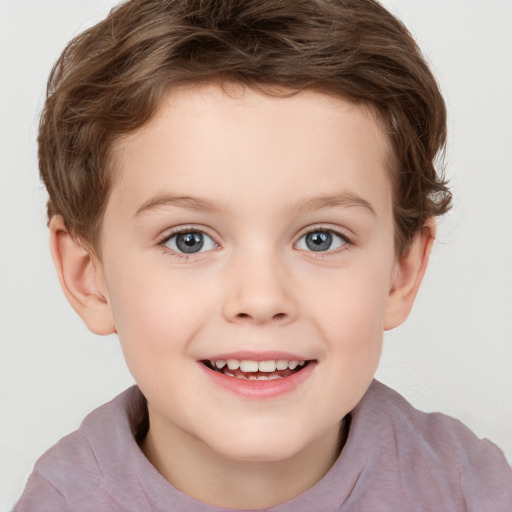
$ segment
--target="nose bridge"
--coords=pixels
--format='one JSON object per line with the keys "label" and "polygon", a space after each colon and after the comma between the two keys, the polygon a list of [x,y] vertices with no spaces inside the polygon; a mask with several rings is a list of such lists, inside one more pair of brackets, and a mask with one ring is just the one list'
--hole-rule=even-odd
{"label": "nose bridge", "polygon": [[288,322],[294,319],[296,311],[295,303],[291,294],[290,281],[285,262],[271,247],[253,248],[240,252],[231,264],[228,278],[229,282],[228,292],[224,305],[224,314],[228,320],[261,323],[272,321]]}

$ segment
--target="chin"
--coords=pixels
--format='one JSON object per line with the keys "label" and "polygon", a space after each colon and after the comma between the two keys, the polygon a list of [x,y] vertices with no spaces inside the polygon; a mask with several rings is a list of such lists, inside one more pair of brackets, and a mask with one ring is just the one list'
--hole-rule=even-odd
{"label": "chin", "polygon": [[300,448],[284,450],[269,450],[268,447],[257,446],[243,447],[236,447],[235,449],[225,450],[221,453],[225,458],[234,462],[245,463],[263,464],[266,463],[278,463],[292,458],[300,452]]}
{"label": "chin", "polygon": [[213,450],[224,458],[237,462],[266,463],[284,461],[298,455],[307,447],[309,439],[298,439],[289,435],[289,431],[278,433],[274,431],[273,435],[269,435],[269,430],[259,428],[258,431],[246,431],[243,435],[232,433],[222,439],[217,438],[210,443],[208,443]]}

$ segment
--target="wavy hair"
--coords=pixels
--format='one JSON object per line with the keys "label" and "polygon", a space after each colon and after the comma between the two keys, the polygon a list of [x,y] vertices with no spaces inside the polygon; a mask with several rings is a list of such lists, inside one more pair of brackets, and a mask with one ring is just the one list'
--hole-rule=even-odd
{"label": "wavy hair", "polygon": [[99,249],[102,219],[112,183],[111,149],[120,136],[138,129],[151,119],[168,88],[199,82],[235,83],[262,90],[270,94],[291,94],[307,89],[351,99],[369,106],[376,112],[389,136],[395,157],[392,173],[396,253],[402,254],[428,218],[445,213],[450,208],[451,196],[442,172],[436,171],[437,156],[444,151],[446,135],[446,108],[436,81],[414,40],[403,24],[374,0],[130,0],[114,8],[105,19],[76,37],[69,43],[56,63],[49,77],[46,102],[42,113],[38,140],[40,173],[49,194],[48,216],[61,215],[68,230],[92,248]]}

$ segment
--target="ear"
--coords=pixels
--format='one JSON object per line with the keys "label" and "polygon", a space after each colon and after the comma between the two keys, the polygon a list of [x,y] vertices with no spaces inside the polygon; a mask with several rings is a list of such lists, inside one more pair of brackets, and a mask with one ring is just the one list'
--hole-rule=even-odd
{"label": "ear", "polygon": [[50,245],[52,257],[56,268],[60,283],[66,297],[73,308],[80,316],[90,331],[96,334],[105,335],[116,332],[115,326],[108,296],[108,292],[101,262],[92,254],[87,251],[67,230],[61,217],[57,215],[52,217],[49,224],[50,234]]}
{"label": "ear", "polygon": [[396,262],[384,318],[384,330],[390,330],[402,324],[407,318],[410,312],[426,270],[432,247],[435,238],[436,228],[434,219],[429,219],[421,231],[415,236],[410,247]]}

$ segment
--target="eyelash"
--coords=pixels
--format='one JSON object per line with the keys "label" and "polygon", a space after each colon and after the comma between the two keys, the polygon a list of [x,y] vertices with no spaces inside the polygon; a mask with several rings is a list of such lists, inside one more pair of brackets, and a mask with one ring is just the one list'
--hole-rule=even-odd
{"label": "eyelash", "polygon": [[[178,235],[194,232],[203,234],[212,239],[217,246],[219,245],[215,238],[203,229],[192,226],[187,226],[178,228],[162,237],[156,244],[163,249],[166,254],[182,261],[188,261],[191,257],[195,257],[208,251],[187,254],[172,249],[165,246],[170,240]],[[309,257],[320,258],[324,258],[331,255],[336,254],[347,249],[347,246],[353,245],[351,239],[345,234],[335,229],[319,225],[320,226],[313,226],[301,234],[294,246],[295,248],[299,242],[310,233],[324,232],[333,234],[343,240],[344,244],[340,247],[332,250],[320,251],[303,251],[308,253]]]}
{"label": "eyelash", "polygon": [[[332,250],[322,251],[306,251],[309,257],[320,258],[324,258],[343,251],[347,250],[349,246],[353,245],[352,240],[346,234],[341,232],[338,230],[320,225],[315,225],[303,232],[298,239],[299,242],[306,236],[311,233],[321,232],[325,232],[330,233],[342,239],[345,243],[340,247]],[[297,242],[294,244],[296,245],[299,243]]]}
{"label": "eyelash", "polygon": [[177,228],[170,233],[167,234],[157,241],[156,245],[162,248],[165,254],[170,256],[181,261],[188,261],[192,257],[196,257],[202,253],[191,253],[189,254],[180,252],[172,249],[165,245],[173,238],[181,234],[192,233],[200,233],[208,236],[218,247],[219,245],[215,238],[207,232],[204,228],[200,228],[193,226],[186,226]]}

